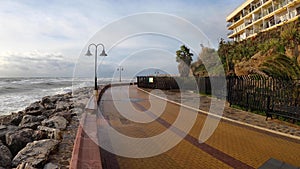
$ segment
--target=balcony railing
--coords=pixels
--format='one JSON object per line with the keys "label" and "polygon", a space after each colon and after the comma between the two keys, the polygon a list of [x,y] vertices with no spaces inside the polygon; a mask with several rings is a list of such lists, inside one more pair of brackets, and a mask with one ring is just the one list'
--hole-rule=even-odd
{"label": "balcony railing", "polygon": [[235,31],[231,31],[227,33],[227,36],[229,36],[233,34],[234,32]]}
{"label": "balcony railing", "polygon": [[229,27],[234,23],[231,22],[227,24],[227,27]]}
{"label": "balcony railing", "polygon": [[252,24],[252,20],[247,21],[245,22],[245,26],[247,26],[251,24]]}
{"label": "balcony railing", "polygon": [[263,4],[269,1],[270,0],[263,0]]}

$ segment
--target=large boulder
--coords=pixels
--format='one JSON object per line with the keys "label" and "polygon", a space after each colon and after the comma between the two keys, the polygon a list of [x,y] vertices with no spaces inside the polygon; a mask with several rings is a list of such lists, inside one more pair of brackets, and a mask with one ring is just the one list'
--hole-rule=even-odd
{"label": "large boulder", "polygon": [[40,131],[46,134],[46,138],[51,139],[61,140],[62,138],[62,134],[60,130],[58,129],[48,127],[44,126],[38,126],[38,131]]}
{"label": "large boulder", "polygon": [[49,127],[63,130],[65,129],[67,125],[67,121],[64,117],[60,116],[55,116],[49,119],[44,119],[46,120],[42,121],[42,125],[45,126]]}
{"label": "large boulder", "polygon": [[48,139],[48,133],[44,131],[40,130],[35,130],[33,136],[33,140],[38,141],[36,140]]}
{"label": "large boulder", "polygon": [[27,113],[31,111],[43,110],[44,108],[40,103],[40,101],[36,101],[38,102],[35,102],[31,104],[30,103],[30,107],[29,105],[26,109],[25,107],[25,112]]}
{"label": "large boulder", "polygon": [[38,128],[37,127],[42,123],[40,122],[35,122],[31,123],[26,123],[21,126],[20,125],[20,129],[25,128],[30,128],[34,130]]}
{"label": "large boulder", "polygon": [[46,140],[35,141],[31,143],[28,143],[27,146],[20,151],[18,153],[13,159],[12,162],[12,166],[15,167],[22,163],[23,162],[29,163],[34,167],[38,168],[42,168],[42,167],[48,159],[49,154],[54,150],[56,149],[59,143],[59,141],[51,139],[44,139]]}
{"label": "large boulder", "polygon": [[0,140],[0,167],[4,167],[5,168],[10,167],[11,163],[12,155],[8,147],[6,147]]}
{"label": "large boulder", "polygon": [[10,120],[10,124],[17,126],[18,126],[22,119],[24,115],[24,112],[20,111],[17,113],[12,113],[10,117],[11,117]]}
{"label": "large boulder", "polygon": [[56,104],[56,112],[65,111],[65,110],[69,110],[71,105],[69,102],[64,100],[65,101],[58,101]]}
{"label": "large boulder", "polygon": [[33,136],[34,132],[33,130],[28,128],[23,128],[25,129],[18,130],[14,132],[10,132],[6,133],[6,143],[10,149],[13,155],[17,154],[18,152],[19,151],[26,146],[26,144],[33,141]]}
{"label": "large boulder", "polygon": [[42,115],[48,118],[54,114],[55,110],[56,109],[51,109],[47,110],[44,110],[42,113]]}
{"label": "large boulder", "polygon": [[40,122],[47,118],[47,117],[43,115],[37,116],[30,115],[27,115],[23,116],[22,120],[19,125],[20,127],[24,126],[24,125],[29,123]]}
{"label": "large boulder", "polygon": [[65,111],[59,112],[54,115],[58,116],[62,116],[63,117],[69,122],[71,121],[72,117],[76,115],[75,112],[74,114],[72,110],[68,110],[70,111]]}
{"label": "large boulder", "polygon": [[53,97],[47,96],[43,98],[42,97],[42,102],[41,103],[44,107],[46,110],[53,109],[57,108],[56,107],[55,102],[56,104],[57,99]]}
{"label": "large boulder", "polygon": [[4,144],[6,141],[6,133],[15,131],[16,129],[17,131],[17,126],[9,125],[8,126],[4,125],[0,125],[0,139]]}
{"label": "large boulder", "polygon": [[26,112],[26,114],[36,116],[38,116],[42,114],[43,110],[32,110],[34,111],[30,111]]}

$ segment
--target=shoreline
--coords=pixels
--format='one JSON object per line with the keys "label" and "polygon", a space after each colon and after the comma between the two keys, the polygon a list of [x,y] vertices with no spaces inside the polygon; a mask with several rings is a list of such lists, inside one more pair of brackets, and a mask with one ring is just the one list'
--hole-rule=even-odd
{"label": "shoreline", "polygon": [[[70,92],[48,96],[44,96],[41,100],[32,103],[22,110],[17,112],[13,112],[7,115],[0,115],[0,161],[2,162],[0,165],[0,169],[6,169],[22,167],[45,168],[43,167],[56,168],[69,168],[70,161],[72,154],[73,146],[79,123],[79,118],[84,109],[87,102],[92,93],[92,87],[83,87]],[[40,152],[45,153],[42,158]]]}

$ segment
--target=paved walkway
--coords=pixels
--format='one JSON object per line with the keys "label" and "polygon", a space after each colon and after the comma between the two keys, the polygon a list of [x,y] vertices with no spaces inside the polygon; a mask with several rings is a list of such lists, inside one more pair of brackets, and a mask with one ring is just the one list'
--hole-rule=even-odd
{"label": "paved walkway", "polygon": [[[222,116],[231,119],[261,127],[287,134],[298,136],[300,137],[300,126],[286,122],[276,119],[272,119],[268,118],[266,122],[266,117],[261,115],[241,110],[230,107],[226,103]],[[162,94],[162,91],[158,90],[142,89],[146,91],[147,91],[159,96],[165,97],[170,100],[181,103],[181,97],[188,98],[193,98],[198,97],[198,95],[194,93],[188,92],[181,92],[181,93],[174,91],[164,91]],[[200,96],[200,105],[199,109],[206,111],[209,111],[210,106],[212,98],[207,96]]]}
{"label": "paved walkway", "polygon": [[[115,155],[103,149],[101,151],[102,164],[103,168],[122,168],[126,169],[143,168],[163,168],[161,169],[175,168],[257,168],[262,165],[271,158],[283,161],[295,166],[300,166],[300,141],[295,139],[276,134],[231,121],[225,120],[221,120],[213,134],[208,140],[203,143],[199,143],[198,139],[199,135],[203,129],[204,123],[209,116],[194,110],[183,108],[184,113],[191,114],[196,113],[196,121],[189,133],[173,148],[157,156],[146,158],[129,158]],[[104,117],[114,129],[125,135],[137,138],[146,138],[160,134],[170,127],[176,120],[179,114],[180,106],[154,97],[149,97],[148,93],[138,90],[135,86],[113,87],[106,92],[104,94],[100,104]],[[155,115],[155,108],[161,105],[165,105],[163,113],[154,121],[147,123],[136,123],[125,118],[118,112],[130,110],[128,106],[132,105],[138,113],[150,116]],[[260,117],[233,109],[226,107],[224,114],[226,116],[231,116],[247,123],[257,122],[259,125],[263,126],[261,122],[268,124],[267,126],[274,125],[275,130],[281,124],[273,123],[274,121],[265,121],[264,117]],[[111,136],[103,133],[98,133],[100,139],[105,142],[111,141]],[[201,104],[200,108],[205,110],[209,101],[201,97]],[[167,93],[168,98],[175,100],[179,98],[173,93]],[[183,132],[176,128],[172,130],[176,135],[181,136]],[[295,135],[299,134],[299,128],[295,127],[293,134]],[[169,140],[162,141],[167,144],[172,141],[170,136]],[[191,93],[187,93],[191,99],[193,98]],[[155,145],[144,146],[146,149]],[[207,102],[207,104],[202,104],[202,102]],[[118,140],[121,144],[123,140]]]}

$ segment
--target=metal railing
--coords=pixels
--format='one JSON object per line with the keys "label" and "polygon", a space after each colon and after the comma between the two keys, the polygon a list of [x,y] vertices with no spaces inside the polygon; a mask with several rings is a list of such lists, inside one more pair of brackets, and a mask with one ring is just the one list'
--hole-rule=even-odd
{"label": "metal railing", "polygon": [[[173,89],[179,89],[179,86],[184,86],[185,89],[190,90],[194,90],[192,83],[196,80],[198,87],[198,91],[199,93],[211,95],[212,93],[219,98],[226,98],[230,105],[235,105],[243,108],[247,110],[264,112],[268,116],[272,116],[279,117],[290,120],[294,122],[300,121],[300,80],[268,78],[257,75],[250,76],[242,76],[226,77],[226,84],[222,83],[223,78],[217,77],[196,77],[195,79],[191,78],[169,77],[147,77],[149,76],[138,77],[137,83],[138,87],[168,90]],[[214,91],[212,92],[211,82],[214,82]],[[227,91],[226,93],[223,86],[227,86]],[[150,83],[149,78],[153,78]]]}

